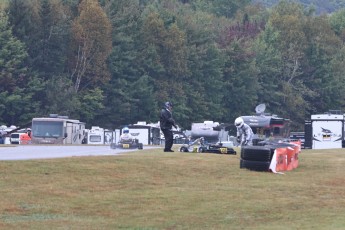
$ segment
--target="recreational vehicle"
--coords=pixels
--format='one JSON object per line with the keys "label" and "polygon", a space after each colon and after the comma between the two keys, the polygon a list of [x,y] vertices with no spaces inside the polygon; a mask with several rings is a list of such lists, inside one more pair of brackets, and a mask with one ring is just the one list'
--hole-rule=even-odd
{"label": "recreational vehicle", "polygon": [[50,117],[34,118],[32,120],[32,131],[31,135],[32,141],[31,139],[32,144],[82,144],[82,140],[84,139],[85,135],[85,123],[78,121],[80,120],[71,119],[66,116],[59,116],[56,114],[51,114]]}

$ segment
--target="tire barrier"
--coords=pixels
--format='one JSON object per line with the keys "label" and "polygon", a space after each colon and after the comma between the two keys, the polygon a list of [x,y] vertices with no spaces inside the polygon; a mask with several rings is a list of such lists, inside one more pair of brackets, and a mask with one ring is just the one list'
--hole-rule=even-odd
{"label": "tire barrier", "polygon": [[240,168],[245,168],[250,170],[259,171],[271,171],[275,173],[285,171],[289,171],[294,169],[298,167],[298,156],[301,151],[301,141],[297,140],[299,141],[295,141],[280,143],[275,143],[271,142],[266,145],[262,146],[245,146],[241,148]]}
{"label": "tire barrier", "polygon": [[240,162],[240,168],[244,168],[249,169],[255,171],[269,171],[270,163],[272,162],[268,161],[255,161],[245,160],[241,159]]}
{"label": "tire barrier", "polygon": [[274,149],[264,146],[245,146],[241,148],[241,159],[251,161],[271,161],[272,157],[274,153]]}

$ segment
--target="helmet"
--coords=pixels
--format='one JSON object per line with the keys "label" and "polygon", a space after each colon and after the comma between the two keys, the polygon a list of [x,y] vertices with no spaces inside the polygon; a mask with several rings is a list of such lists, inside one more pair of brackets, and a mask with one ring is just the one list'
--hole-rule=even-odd
{"label": "helmet", "polygon": [[165,105],[164,103],[165,108],[169,109],[173,107],[173,106],[171,102],[165,102]]}
{"label": "helmet", "polygon": [[239,128],[243,126],[244,122],[242,118],[241,117],[237,117],[239,118],[236,118],[234,123],[237,128]]}
{"label": "helmet", "polygon": [[124,127],[123,132],[124,133],[129,133],[129,128],[128,127]]}

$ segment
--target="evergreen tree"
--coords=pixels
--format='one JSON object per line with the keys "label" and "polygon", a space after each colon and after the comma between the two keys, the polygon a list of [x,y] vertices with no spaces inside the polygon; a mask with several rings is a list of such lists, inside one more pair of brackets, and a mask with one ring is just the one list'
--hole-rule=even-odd
{"label": "evergreen tree", "polygon": [[34,78],[27,75],[27,69],[25,65],[25,60],[27,56],[27,53],[25,49],[25,45],[16,38],[12,33],[11,27],[9,25],[8,16],[4,11],[0,10],[0,70],[1,68],[0,77],[0,122],[10,125],[14,124],[17,125],[22,125],[28,123],[32,117],[37,111],[39,103],[32,101],[32,97],[37,90],[41,90],[39,84]]}
{"label": "evergreen tree", "polygon": [[38,71],[41,78],[45,79],[49,79],[53,75],[60,75],[66,72],[66,67],[67,55],[70,32],[70,18],[68,8],[64,6],[60,0],[41,0],[41,5],[39,13],[42,22],[40,30],[38,32],[40,36],[39,42],[38,55],[35,59],[37,59],[33,67]]}
{"label": "evergreen tree", "polygon": [[310,109],[310,112],[325,112],[331,109],[341,109],[344,105],[344,96],[342,92],[344,87],[344,82],[345,80],[340,73],[345,71],[343,63],[343,43],[340,38],[336,36],[329,23],[328,18],[320,16],[318,17],[310,17],[308,21],[306,22],[304,30],[308,41],[308,47],[305,52],[307,60],[304,64],[306,69],[303,77],[308,87],[313,93],[312,97],[307,97],[308,102],[313,105]]}
{"label": "evergreen tree", "polygon": [[27,60],[27,64],[30,68],[35,65],[36,62],[40,55],[40,51],[41,31],[42,23],[40,15],[40,10],[41,6],[40,4],[40,0],[33,0],[29,1],[25,0],[14,0],[9,2],[8,13],[9,11],[9,21],[13,28],[13,34],[20,40],[26,44],[29,57]]}
{"label": "evergreen tree", "polygon": [[[272,27],[273,31],[278,33],[278,41],[270,44],[281,52],[280,76],[277,76],[278,89],[277,90],[282,93],[278,97],[274,98],[275,104],[271,106],[274,112],[282,116],[298,122],[304,121],[305,117],[305,112],[309,109],[309,105],[305,98],[310,96],[314,93],[308,89],[308,85],[303,78],[304,71],[303,64],[306,58],[305,53],[307,46],[306,34],[304,32],[304,26],[307,20],[307,17],[304,13],[301,5],[294,3],[290,3],[287,1],[281,1],[272,11],[268,22]],[[304,108],[302,109],[295,109],[297,108]]]}
{"label": "evergreen tree", "polygon": [[263,32],[257,38],[254,43],[253,50],[255,53],[255,59],[256,65],[259,71],[258,75],[258,79],[260,87],[258,91],[258,103],[265,103],[270,110],[276,113],[281,112],[276,110],[284,107],[281,103],[284,97],[284,93],[280,89],[281,81],[280,83],[281,67],[283,62],[281,52],[278,48],[279,40],[279,33],[273,29],[271,25],[268,24]]}
{"label": "evergreen tree", "polygon": [[121,125],[135,123],[138,121],[149,121],[156,122],[158,118],[155,113],[156,109],[156,104],[154,98],[153,85],[152,78],[143,71],[143,65],[140,60],[141,42],[140,32],[141,24],[141,8],[137,1],[133,0],[121,0],[119,1],[113,1],[106,3],[104,7],[112,24],[112,32],[113,48],[108,60],[108,64],[110,69],[111,77],[109,84],[103,88],[106,93],[105,102],[105,107],[103,110],[103,117],[108,118],[104,125],[110,128],[115,128]]}
{"label": "evergreen tree", "polygon": [[253,57],[250,50],[247,46],[249,44],[244,44],[239,40],[233,40],[226,48],[226,62],[224,70],[224,74],[225,82],[224,80],[225,88],[224,105],[227,110],[223,119],[227,122],[232,123],[235,119],[235,118],[244,114],[251,114],[253,112],[258,100],[258,91],[260,88],[258,81],[258,71]]}

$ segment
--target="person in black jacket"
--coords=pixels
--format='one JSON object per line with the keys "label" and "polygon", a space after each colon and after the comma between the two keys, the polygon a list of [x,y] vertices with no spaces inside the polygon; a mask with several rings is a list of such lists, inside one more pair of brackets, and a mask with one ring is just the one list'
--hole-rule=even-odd
{"label": "person in black jacket", "polygon": [[175,152],[170,148],[172,148],[173,142],[173,136],[172,127],[173,125],[176,129],[177,127],[174,120],[172,116],[172,103],[168,102],[165,102],[164,107],[161,111],[160,116],[160,127],[164,135],[165,141],[165,145],[164,152]]}

